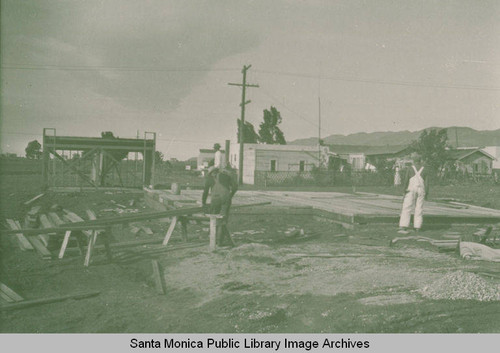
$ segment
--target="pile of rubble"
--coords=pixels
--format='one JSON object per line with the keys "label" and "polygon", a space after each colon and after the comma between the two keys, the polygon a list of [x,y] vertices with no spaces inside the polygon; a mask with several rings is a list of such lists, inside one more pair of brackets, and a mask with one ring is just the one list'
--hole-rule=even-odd
{"label": "pile of rubble", "polygon": [[457,271],[448,274],[428,286],[424,287],[420,292],[424,297],[432,299],[466,300],[489,301],[495,301],[500,300],[500,285],[489,283],[479,276],[473,273]]}

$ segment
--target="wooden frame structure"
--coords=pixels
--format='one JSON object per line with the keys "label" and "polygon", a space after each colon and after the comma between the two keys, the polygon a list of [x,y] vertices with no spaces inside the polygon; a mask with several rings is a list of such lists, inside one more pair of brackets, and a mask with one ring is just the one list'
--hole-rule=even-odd
{"label": "wooden frame structure", "polygon": [[[91,259],[97,236],[100,235],[103,239],[107,258],[112,261],[112,255],[110,243],[110,237],[112,233],[112,226],[118,224],[127,224],[140,221],[164,218],[171,218],[171,223],[162,243],[163,246],[167,246],[169,241],[178,222],[182,224],[182,236],[187,241],[187,222],[186,217],[195,214],[204,214],[205,207],[191,207],[189,208],[180,208],[166,211],[142,213],[116,217],[96,219],[95,214],[91,211],[86,211],[89,218],[87,222],[77,215],[67,210],[63,210],[72,222],[59,224],[50,228],[26,228],[22,229],[19,224],[14,221],[8,222],[12,230],[0,230],[0,234],[4,236],[14,234],[19,238],[28,238],[31,242],[37,235],[44,234],[64,234],[63,240],[57,257],[62,260],[71,236],[78,231],[83,233],[86,237],[87,247],[84,263],[86,267],[90,265]],[[206,215],[210,220],[210,250],[215,251],[215,238],[218,215]],[[237,205],[234,208],[252,207],[271,204],[269,202],[256,203]],[[85,250],[83,245],[78,242],[82,255]],[[52,255],[48,253],[48,259]],[[27,239],[23,242],[29,243]]]}
{"label": "wooden frame structure", "polygon": [[[127,157],[130,152],[141,153],[143,158],[142,186],[152,185],[155,165],[156,133],[152,132],[145,132],[143,139],[118,138],[105,136],[100,138],[90,137],[57,136],[55,128],[43,128],[43,135],[42,185],[44,189],[48,188],[50,176],[54,179],[52,187],[55,183],[55,161],[60,161],[63,167],[77,175],[84,183],[96,188],[105,186],[106,176],[115,168],[123,187],[121,175],[118,166],[123,159]],[[79,154],[79,158],[73,159],[64,158],[64,151],[75,152]],[[77,167],[83,161],[89,162],[91,166],[87,171]],[[50,169],[51,154],[54,162],[54,166]],[[53,134],[47,134],[50,130]]]}

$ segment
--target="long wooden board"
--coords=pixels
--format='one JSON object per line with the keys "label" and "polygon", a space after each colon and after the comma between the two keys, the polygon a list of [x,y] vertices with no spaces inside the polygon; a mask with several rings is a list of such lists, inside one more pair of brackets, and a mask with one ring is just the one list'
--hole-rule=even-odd
{"label": "long wooden board", "polygon": [[[21,250],[32,250],[34,249],[30,242],[28,240],[24,235],[23,232],[14,232],[15,235],[17,239]],[[12,230],[20,230],[21,228],[14,220],[10,219],[6,219],[6,221]]]}

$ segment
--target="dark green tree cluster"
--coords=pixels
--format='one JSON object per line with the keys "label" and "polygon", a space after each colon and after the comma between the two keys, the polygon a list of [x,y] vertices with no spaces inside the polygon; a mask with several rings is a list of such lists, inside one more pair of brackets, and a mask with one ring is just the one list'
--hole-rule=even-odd
{"label": "dark green tree cluster", "polygon": [[[263,120],[259,126],[259,131],[257,134],[254,127],[250,122],[245,122],[244,131],[244,142],[247,143],[279,144],[287,144],[283,133],[279,127],[282,121],[281,113],[274,107],[272,105],[269,110],[265,109],[264,111]],[[241,120],[238,118],[238,141],[240,140]]]}
{"label": "dark green tree cluster", "polygon": [[25,147],[26,158],[29,159],[40,159],[40,158],[42,154],[41,147],[40,143],[36,140],[32,140],[34,141],[29,142],[26,148]]}
{"label": "dark green tree cluster", "polygon": [[447,129],[429,129],[422,132],[417,140],[412,143],[412,149],[422,157],[424,163],[430,168],[431,172],[436,173],[446,162],[448,158],[447,148],[447,141],[448,137],[447,133]]}
{"label": "dark green tree cluster", "polygon": [[[244,143],[259,143],[260,139],[259,135],[255,132],[254,126],[249,122],[245,120],[244,129]],[[240,140],[241,120],[242,119],[238,119],[238,143]]]}

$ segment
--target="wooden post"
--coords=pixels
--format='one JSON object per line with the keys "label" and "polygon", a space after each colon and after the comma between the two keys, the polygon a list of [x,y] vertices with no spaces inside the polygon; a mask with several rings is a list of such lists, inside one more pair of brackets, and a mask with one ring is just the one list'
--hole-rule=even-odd
{"label": "wooden post", "polygon": [[107,255],[108,260],[112,261],[112,255],[110,245],[110,238],[112,233],[112,229],[110,225],[109,227],[106,228],[104,239],[104,244],[106,252],[106,257]]}
{"label": "wooden post", "polygon": [[170,238],[174,230],[177,223],[178,217],[176,216],[175,215],[172,219],[171,223],[165,237],[163,242],[162,245],[165,246],[167,245]]}
{"label": "wooden post", "polygon": [[91,253],[95,243],[95,240],[97,236],[97,230],[93,230],[91,237],[89,239],[88,244],[87,251],[84,264],[85,267],[88,267],[90,263]]}
{"label": "wooden post", "polygon": [[64,255],[66,248],[68,244],[71,233],[71,230],[69,230],[65,232],[65,234],[61,248],[59,254],[59,259],[62,259]]}
{"label": "wooden post", "polygon": [[206,215],[210,218],[210,231],[209,235],[210,241],[209,248],[212,252],[216,250],[216,244],[217,224],[217,220],[223,217],[217,214],[208,214],[210,215]]}
{"label": "wooden post", "polygon": [[160,294],[165,294],[166,291],[163,271],[157,260],[152,260],[153,273],[153,277],[157,291]]}
{"label": "wooden post", "polygon": [[225,165],[228,166],[230,165],[230,140],[225,140]]}
{"label": "wooden post", "polygon": [[186,217],[183,216],[179,217],[179,218],[181,225],[181,230],[183,239],[186,243],[188,241],[188,237],[187,228],[188,221]]}

